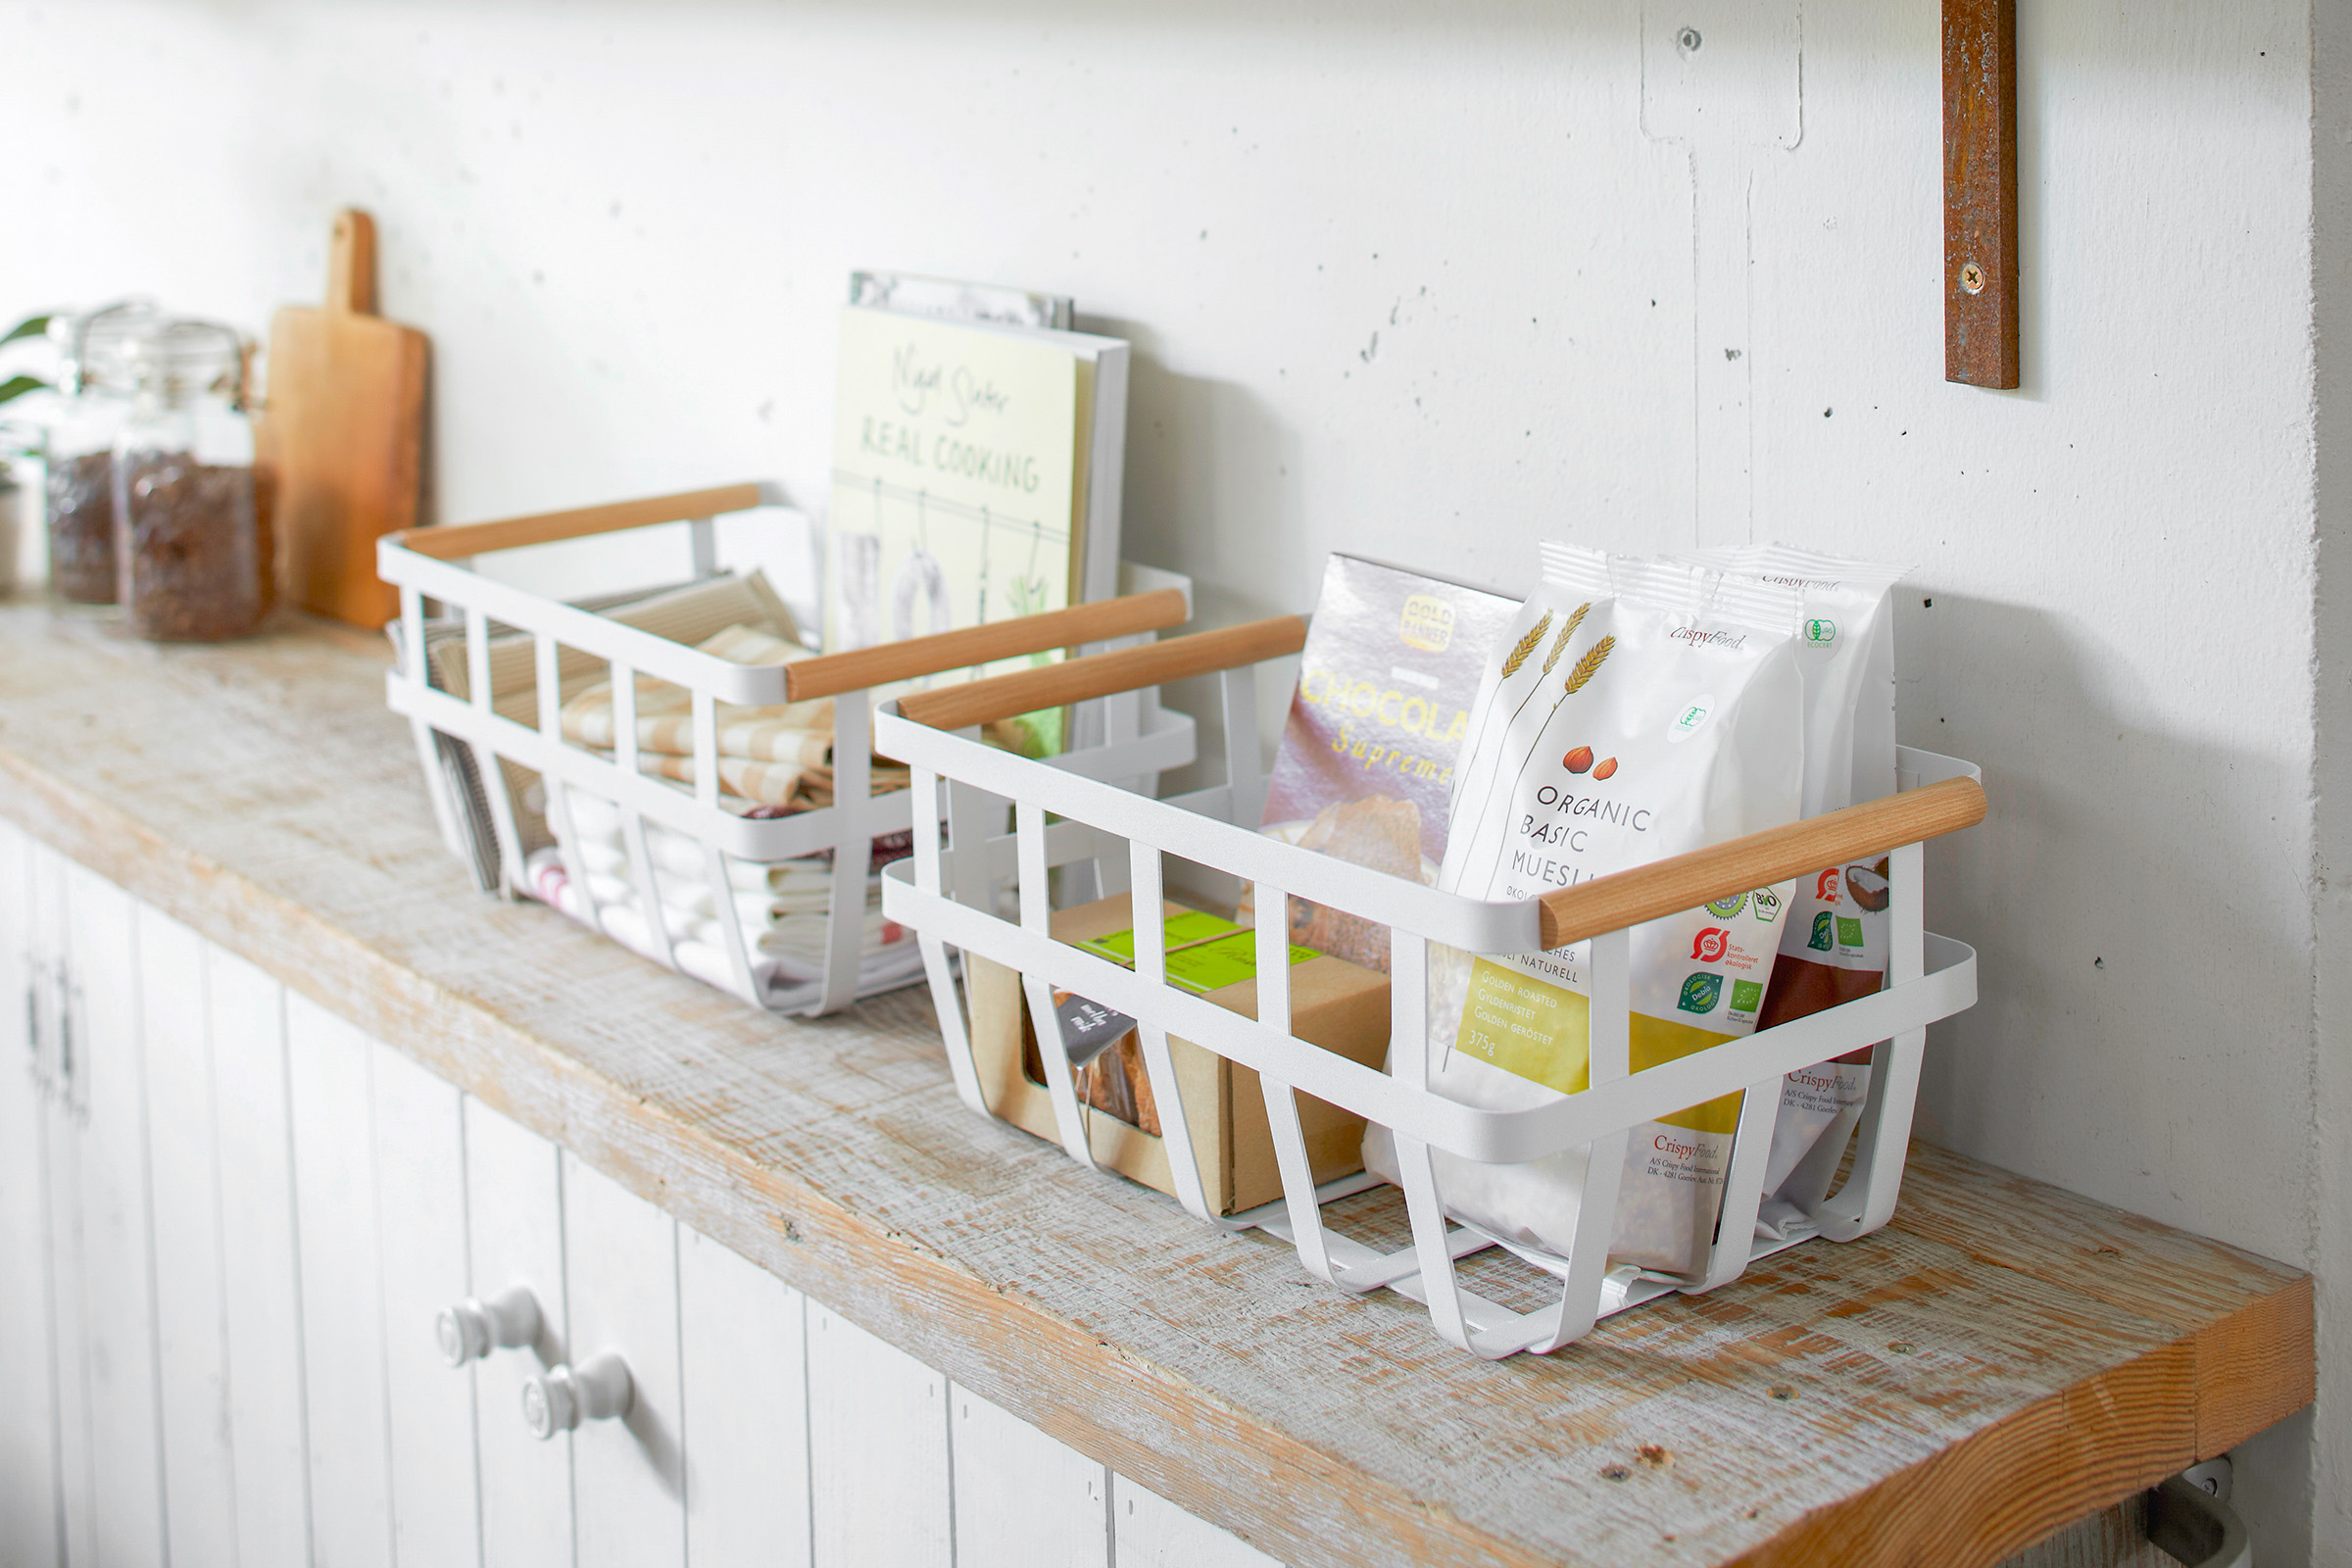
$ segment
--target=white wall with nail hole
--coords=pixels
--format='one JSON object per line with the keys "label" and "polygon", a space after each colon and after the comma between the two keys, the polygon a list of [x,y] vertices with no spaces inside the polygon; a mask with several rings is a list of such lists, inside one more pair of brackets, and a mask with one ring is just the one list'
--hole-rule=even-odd
{"label": "white wall with nail hole", "polygon": [[[1208,623],[1310,606],[1324,554],[1340,548],[1514,589],[1549,535],[1632,549],[1771,537],[1917,564],[1900,614],[1904,738],[1985,764],[1993,821],[1932,855],[1935,925],[1981,947],[1984,1000],[1936,1038],[1924,1102],[1933,1135],[1995,1161],[2322,1273],[2323,1411],[2250,1446],[2242,1488],[2268,1561],[2352,1561],[2352,1225],[2341,1152],[2352,1116],[2340,1026],[2315,1011],[2320,854],[2314,699],[2343,684],[2350,647],[2314,630],[2322,542],[2339,522],[2318,500],[2314,236],[2314,79],[2340,119],[2343,76],[2314,72],[2314,4],[2021,6],[2025,389],[1991,394],[1940,379],[1937,15],[1932,0],[1484,0],[1458,4],[844,4],[3,3],[11,109],[0,172],[0,315],[135,290],[260,331],[275,305],[318,295],[332,209],[364,204],[380,224],[384,309],[434,337],[432,512],[454,521],[763,475],[822,502],[834,308],[853,266],[896,266],[1073,293],[1083,321],[1137,343],[1126,507],[1129,555],[1195,574]],[[778,519],[768,553],[787,566],[807,557],[796,521]]]}

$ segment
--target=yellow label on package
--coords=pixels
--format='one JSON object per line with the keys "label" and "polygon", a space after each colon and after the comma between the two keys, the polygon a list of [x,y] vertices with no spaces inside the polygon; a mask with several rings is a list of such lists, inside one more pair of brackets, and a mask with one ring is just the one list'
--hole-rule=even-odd
{"label": "yellow label on package", "polygon": [[[1256,977],[1255,932],[1199,910],[1169,915],[1163,929],[1167,977],[1172,982],[1203,994]],[[1129,929],[1075,943],[1079,948],[1133,968],[1135,934]],[[1289,960],[1294,966],[1318,956],[1313,950],[1292,944]]]}
{"label": "yellow label on package", "polygon": [[1481,957],[1475,959],[1456,1048],[1497,1067],[1563,1093],[1579,1093],[1589,1086],[1589,1002],[1583,995],[1524,975]]}
{"label": "yellow label on package", "polygon": [[[1456,1049],[1503,1070],[1565,1094],[1589,1088],[1590,1004],[1586,996],[1479,957],[1474,962]],[[1737,1038],[1636,1012],[1629,1018],[1629,1071],[1641,1071]],[[1692,1130],[1726,1133],[1736,1130],[1740,1099],[1737,1093],[1660,1118],[1664,1123]]]}

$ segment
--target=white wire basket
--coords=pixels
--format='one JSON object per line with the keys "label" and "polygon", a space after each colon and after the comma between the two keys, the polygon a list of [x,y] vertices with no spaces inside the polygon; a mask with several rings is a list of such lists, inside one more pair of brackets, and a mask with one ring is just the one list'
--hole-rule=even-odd
{"label": "white wire basket", "polygon": [[[1017,970],[1038,1041],[1057,1040],[1053,990],[1078,994],[1134,1018],[1178,1199],[1203,1222],[1263,1229],[1291,1243],[1310,1275],[1353,1293],[1386,1288],[1428,1307],[1435,1333],[1488,1359],[1556,1349],[1585,1336],[1600,1317],[1673,1291],[1701,1293],[1735,1281],[1752,1260],[1813,1237],[1849,1242],[1886,1224],[1897,1202],[1928,1024],[1970,1007],[1977,992],[1974,950],[1923,929],[1923,841],[1983,819],[1981,774],[1968,763],[1904,747],[1895,796],[1521,902],[1476,902],[1356,866],[1254,832],[1262,807],[1252,662],[1298,651],[1304,623],[1288,616],[885,703],[876,712],[878,750],[911,766],[913,794],[945,808],[915,811],[914,855],[883,873],[885,913],[916,931],[959,1095],[974,1111],[989,1112],[950,962],[952,949]],[[1629,1072],[1629,927],[1830,865],[1889,853],[1893,903],[1889,985],[1880,993],[1639,1072]],[[1427,1086],[1425,1062],[1428,945],[1497,956],[1592,945],[1590,1088],[1539,1108],[1492,1112],[1449,1102]],[[1228,760],[1224,783],[1168,800],[986,748],[973,726],[1033,706],[1212,672],[1221,680]],[[1608,1262],[1628,1130],[1738,1090],[1744,1093],[1715,1239],[1694,1275],[1666,1279]],[[1586,1151],[1588,1170],[1567,1257],[1514,1285],[1548,1303],[1523,1311],[1466,1288],[1458,1263],[1504,1243],[1446,1216],[1431,1152],[1505,1165]],[[1365,1066],[1293,1035],[1285,898],[1298,896],[1392,928],[1390,1071]],[[1848,1176],[1810,1218],[1772,1241],[1753,1240],[1784,1075],[1867,1048],[1873,1068]],[[1255,1071],[1262,1085],[1284,1200],[1232,1217],[1211,1213],[1170,1051],[1171,1034]],[[1255,885],[1257,1016],[1254,1020],[1166,983],[1161,900],[1169,856]],[[1380,1185],[1368,1174],[1315,1186],[1298,1117],[1302,1093],[1393,1131],[1411,1243],[1383,1250],[1327,1222],[1321,1206]],[[1056,869],[1090,864],[1086,885],[1132,893],[1133,970],[1051,938],[1051,896]],[[1086,1108],[1063,1052],[1039,1051],[1060,1143],[1074,1160],[1096,1168]],[[998,913],[1004,884],[1015,890],[1017,917]]]}
{"label": "white wire basket", "polygon": [[[590,888],[576,817],[618,828],[630,904],[604,906],[586,896],[564,898],[564,910],[640,954],[771,1010],[816,1015],[921,977],[920,967],[860,979],[874,840],[909,830],[916,792],[871,788],[871,689],[1049,650],[1125,648],[1190,616],[1190,579],[1125,564],[1122,598],[790,663],[745,664],[475,572],[473,556],[674,522],[689,522],[698,579],[715,574],[717,515],[784,502],[774,485],[746,484],[548,514],[386,535],[378,544],[378,574],[400,589],[402,661],[387,678],[388,706],[410,721],[445,839],[463,844],[462,803],[443,787],[443,738],[472,749],[503,884],[515,891],[532,885],[523,814],[507,764],[537,774],[567,890]],[[833,805],[782,816],[750,817],[721,806],[717,705],[766,706],[833,697]],[[1131,690],[1080,706],[1070,730],[1080,744],[1039,766],[1125,779],[1150,790],[1159,770],[1191,760],[1192,720],[1158,709],[1155,690]],[[821,973],[760,972],[734,891],[744,869],[830,858]],[[637,675],[672,682],[691,693],[692,790],[639,771]],[[576,672],[584,654],[611,679],[613,742],[609,756],[565,740],[561,719],[566,663]],[[518,635],[529,640],[536,722],[498,712],[491,648]],[[426,640],[426,600],[464,625],[464,696],[435,684]],[[696,943],[674,929],[670,912],[690,897],[716,938]],[[661,917],[621,920],[628,909],[661,911]]]}

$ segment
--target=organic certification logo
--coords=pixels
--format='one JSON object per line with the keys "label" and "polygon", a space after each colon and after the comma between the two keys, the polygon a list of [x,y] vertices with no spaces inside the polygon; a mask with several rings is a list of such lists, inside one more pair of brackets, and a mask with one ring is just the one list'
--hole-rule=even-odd
{"label": "organic certification logo", "polygon": [[1721,919],[1730,919],[1738,915],[1748,898],[1748,893],[1740,893],[1728,899],[1708,903],[1705,906],[1710,913]]}
{"label": "organic certification logo", "polygon": [[1812,618],[1806,620],[1803,625],[1805,639],[1808,644],[1826,646],[1835,642],[1838,628],[1834,620],[1826,618]]}
{"label": "organic certification logo", "polygon": [[1678,1002],[1679,1008],[1691,1013],[1704,1014],[1712,1011],[1720,999],[1723,982],[1722,976],[1708,971],[1690,974],[1683,984]]}
{"label": "organic certification logo", "polygon": [[1834,934],[1834,915],[1825,909],[1815,915],[1808,942],[1809,950],[1826,952],[1833,950],[1836,945]]}

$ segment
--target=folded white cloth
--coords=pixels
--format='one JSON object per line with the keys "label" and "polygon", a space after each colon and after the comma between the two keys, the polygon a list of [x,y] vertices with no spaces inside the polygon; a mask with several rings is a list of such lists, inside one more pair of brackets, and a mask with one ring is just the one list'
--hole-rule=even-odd
{"label": "folded white cloth", "polygon": [[[595,869],[625,875],[626,854],[619,810],[608,803],[573,789],[566,793],[576,846]],[[829,856],[812,856],[769,863],[747,861],[721,855],[730,885],[739,889],[788,895],[799,890],[829,896],[832,869]],[[709,875],[705,847],[696,839],[650,821],[646,825],[647,850],[658,869],[702,881]]]}
{"label": "folded white cloth", "polygon": [[[771,906],[777,913],[819,912],[829,907],[832,883],[830,867],[818,864],[811,870],[771,877],[768,887],[746,887],[740,879],[730,878],[731,892],[740,910],[762,905]],[[663,899],[709,911],[712,906],[710,881],[704,871],[684,872],[667,866],[649,839],[649,855],[656,860],[656,878]],[[601,840],[577,840],[573,846],[583,870],[588,874],[609,877],[633,884],[635,876],[625,849]],[[878,898],[879,874],[867,877],[869,905]]]}
{"label": "folded white cloth", "polygon": [[[716,921],[715,905],[709,885],[656,876],[657,893],[663,906],[682,919]],[[731,889],[731,900],[738,921],[748,929],[764,928],[795,914],[808,912],[796,904],[758,893]],[[583,868],[590,896],[599,904],[635,902],[638,890],[624,863],[611,872],[599,870],[583,852]],[[815,910],[821,915],[825,906],[820,900]]]}
{"label": "folded white cloth", "polygon": [[[641,956],[660,961],[661,956],[643,915],[632,906],[592,906],[581,891],[571,886],[556,850],[544,849],[533,854],[527,868],[527,892],[577,922],[597,929]],[[723,947],[687,939],[685,933],[672,929],[670,951],[677,967],[692,977],[726,990],[735,980]],[[753,965],[755,981],[763,988],[773,984],[773,965]]]}
{"label": "folded white cloth", "polygon": [[[589,872],[585,889],[573,886],[557,849],[545,848],[531,855],[526,869],[526,891],[577,921],[594,925],[640,956],[661,957],[632,882]],[[753,978],[763,991],[821,982],[824,974],[830,921],[821,906],[814,912],[784,912],[756,920],[739,910],[740,927]],[[723,927],[710,916],[707,892],[701,912],[672,905],[668,886],[662,886],[662,920],[676,967],[689,975],[725,989],[735,984]],[[858,989],[876,991],[912,980],[921,971],[921,953],[912,932],[881,917],[877,901],[861,920]],[[763,907],[772,901],[738,893]]]}

